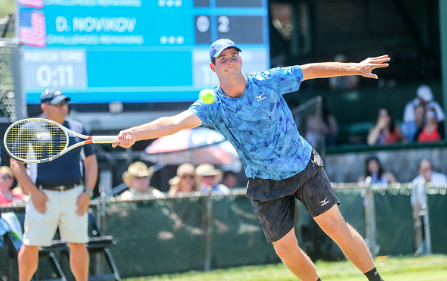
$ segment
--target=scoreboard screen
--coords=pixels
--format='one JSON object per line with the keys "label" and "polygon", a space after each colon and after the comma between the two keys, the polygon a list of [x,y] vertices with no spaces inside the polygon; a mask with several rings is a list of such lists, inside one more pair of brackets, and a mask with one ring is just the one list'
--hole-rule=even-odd
{"label": "scoreboard screen", "polygon": [[40,103],[40,93],[47,88],[59,88],[68,94],[74,103],[107,103],[116,101],[129,102],[187,102],[196,100],[201,89],[215,87],[218,83],[217,76],[209,69],[209,47],[216,39],[227,38],[233,40],[242,50],[241,56],[243,61],[242,71],[246,73],[269,69],[268,15],[267,0],[33,0],[18,0],[18,10],[20,21],[20,38],[23,45],[23,63],[24,87],[29,105]]}

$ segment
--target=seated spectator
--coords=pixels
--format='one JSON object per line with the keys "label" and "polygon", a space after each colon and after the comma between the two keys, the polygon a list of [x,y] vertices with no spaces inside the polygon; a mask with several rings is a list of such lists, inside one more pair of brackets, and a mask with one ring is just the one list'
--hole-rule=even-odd
{"label": "seated spectator", "polygon": [[443,139],[444,139],[444,126],[443,126],[438,123],[438,119],[434,108],[429,108],[426,113],[426,122],[424,126],[420,129],[418,131],[415,136],[415,139],[419,142],[430,142],[439,141]]}
{"label": "seated spectator", "polygon": [[[359,85],[359,76],[339,76],[337,77],[330,77],[329,80],[329,85],[331,90],[352,91],[357,89]],[[336,62],[340,62],[344,63],[348,62],[346,55],[342,54],[339,54],[335,56],[334,61]]]}
{"label": "seated spectator", "polygon": [[406,108],[405,106],[403,121],[407,122],[415,120],[415,107],[420,104],[425,107],[426,111],[428,111],[428,108],[434,108],[438,118],[438,122],[442,122],[446,119],[443,111],[440,105],[435,101],[433,101],[433,95],[430,87],[426,85],[420,85],[417,90],[417,97],[413,100],[407,103]]}
{"label": "seated spectator", "polygon": [[195,171],[194,165],[186,163],[179,166],[177,170],[177,175],[173,178],[169,180],[170,188],[169,192],[169,196],[174,196],[186,193],[189,193],[199,191]]}
{"label": "seated spectator", "polygon": [[129,166],[127,171],[123,173],[122,178],[126,185],[128,186],[129,190],[127,190],[118,196],[119,199],[127,200],[131,200],[140,197],[161,198],[165,197],[163,193],[155,188],[150,186],[150,180],[153,174],[153,167],[148,168],[143,162],[138,161],[133,163]]}
{"label": "seated spectator", "polygon": [[16,203],[23,202],[27,200],[27,196],[23,194],[19,188],[12,189],[14,181],[14,177],[12,172],[10,168],[6,166],[1,166],[0,169],[0,206],[8,206],[13,205]]}
{"label": "seated spectator", "polygon": [[[431,161],[428,159],[422,159],[418,165],[418,171],[419,175],[411,182],[417,190],[418,200],[420,205],[424,208],[426,203],[424,193],[424,187],[423,189],[424,184],[429,184],[433,186],[447,186],[447,176],[441,173],[435,172],[433,170]],[[414,189],[413,189],[411,197],[412,207],[415,203],[415,198]]]}
{"label": "seated spectator", "polygon": [[401,128],[402,133],[407,141],[408,142],[414,142],[418,139],[415,138],[416,133],[424,126],[425,122],[425,108],[423,105],[419,104],[414,108],[415,120],[413,120],[406,122],[402,123],[400,128]]}
{"label": "seated spectator", "polygon": [[232,171],[225,171],[223,174],[222,184],[226,186],[231,189],[237,187],[237,174]]}
{"label": "seated spectator", "polygon": [[380,162],[378,158],[374,156],[370,156],[372,157],[367,158],[365,162],[365,174],[361,176],[360,175],[359,182],[364,182],[374,184],[384,184],[395,183],[396,179],[392,173],[388,172],[385,171]]}
{"label": "seated spectator", "polygon": [[394,143],[401,141],[404,139],[399,127],[395,125],[395,122],[388,108],[381,108],[379,110],[376,123],[373,128],[371,128],[368,134],[367,141],[368,145],[372,145],[381,144],[379,145]]}
{"label": "seated spectator", "polygon": [[[418,165],[418,171],[419,175],[412,181],[413,187],[411,194],[411,205],[414,207],[416,204],[416,199],[419,206],[419,210],[426,210],[426,200],[424,184],[428,184],[432,186],[445,187],[447,186],[447,176],[441,173],[434,172],[433,170],[431,161],[428,159],[422,159]],[[425,222],[424,217],[427,212],[419,212],[421,227],[422,238],[422,242],[420,246],[417,250],[417,254],[425,254],[427,253],[425,241]]]}
{"label": "seated spectator", "polygon": [[219,184],[222,178],[222,171],[218,169],[215,169],[213,165],[209,164],[202,164],[196,167],[195,172],[198,178],[199,187],[202,194],[208,194],[211,190],[215,194],[229,194],[229,189],[225,185]]}
{"label": "seated spectator", "polygon": [[335,145],[336,138],[338,133],[338,124],[334,116],[330,112],[324,99],[322,100],[321,109],[322,114],[321,118],[315,115],[309,117],[306,121],[306,130],[305,139],[314,147],[320,147],[321,136],[324,135],[326,145],[331,146]]}

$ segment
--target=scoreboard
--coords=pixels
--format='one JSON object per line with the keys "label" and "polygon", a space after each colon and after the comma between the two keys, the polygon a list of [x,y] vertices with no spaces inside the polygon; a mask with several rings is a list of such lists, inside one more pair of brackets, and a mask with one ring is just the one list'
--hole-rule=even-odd
{"label": "scoreboard", "polygon": [[267,0],[46,0],[24,1],[18,0],[18,13],[20,13],[20,35],[23,46],[23,64],[24,86],[28,104],[40,103],[40,93],[47,88],[59,88],[69,95],[74,103],[145,102],[186,102],[196,100],[201,89],[215,87],[218,83],[216,75],[209,68],[209,47],[215,40],[225,38],[233,40],[242,50],[243,72],[263,71],[269,68],[268,15]]}

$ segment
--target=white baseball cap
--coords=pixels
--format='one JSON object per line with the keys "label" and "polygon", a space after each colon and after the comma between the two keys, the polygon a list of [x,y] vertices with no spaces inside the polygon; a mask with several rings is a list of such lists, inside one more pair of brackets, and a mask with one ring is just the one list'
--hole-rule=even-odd
{"label": "white baseball cap", "polygon": [[431,102],[433,99],[433,95],[430,87],[426,85],[422,85],[418,87],[417,92],[417,96],[427,102]]}

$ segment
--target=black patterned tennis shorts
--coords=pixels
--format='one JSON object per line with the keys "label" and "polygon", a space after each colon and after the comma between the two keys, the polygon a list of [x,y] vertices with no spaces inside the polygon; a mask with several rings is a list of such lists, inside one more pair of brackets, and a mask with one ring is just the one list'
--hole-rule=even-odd
{"label": "black patterned tennis shorts", "polygon": [[[326,173],[322,167],[315,168],[313,161],[311,160],[305,169],[300,173],[290,178],[279,181],[263,179],[250,179],[249,184],[255,184],[257,188],[263,185],[268,185],[270,190],[275,187],[280,188],[292,184],[296,186],[296,191],[292,194],[284,197],[263,201],[251,199],[253,207],[260,221],[267,240],[270,243],[277,241],[286,235],[294,226],[295,198],[299,199],[305,206],[313,217],[319,216],[340,202],[333,191]],[[310,178],[305,178],[305,176],[311,174]],[[309,173],[313,168],[313,172]]]}

